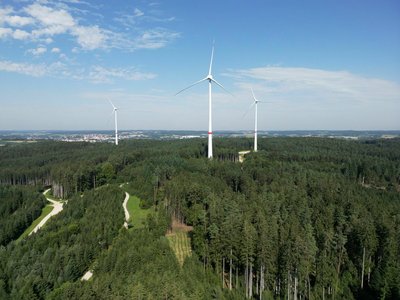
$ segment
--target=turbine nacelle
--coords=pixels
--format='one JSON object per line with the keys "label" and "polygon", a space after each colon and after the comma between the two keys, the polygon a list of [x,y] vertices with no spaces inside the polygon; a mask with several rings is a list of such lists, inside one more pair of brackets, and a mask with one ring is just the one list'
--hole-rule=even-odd
{"label": "turbine nacelle", "polygon": [[252,95],[253,95],[254,103],[257,104],[258,102],[262,102],[260,101],[258,99],[257,100],[254,94],[253,89],[251,89]]}

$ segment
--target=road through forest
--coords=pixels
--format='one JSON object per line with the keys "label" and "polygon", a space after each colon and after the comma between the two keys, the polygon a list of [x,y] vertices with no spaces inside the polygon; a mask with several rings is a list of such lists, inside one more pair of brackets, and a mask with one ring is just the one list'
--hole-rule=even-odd
{"label": "road through forest", "polygon": [[63,203],[50,199],[46,197],[46,193],[51,189],[47,189],[47,190],[43,192],[43,194],[46,198],[52,205],[53,206],[53,210],[41,220],[41,222],[28,234],[31,235],[32,233],[36,233],[40,228],[44,226],[47,221],[53,216],[59,213],[63,210]]}

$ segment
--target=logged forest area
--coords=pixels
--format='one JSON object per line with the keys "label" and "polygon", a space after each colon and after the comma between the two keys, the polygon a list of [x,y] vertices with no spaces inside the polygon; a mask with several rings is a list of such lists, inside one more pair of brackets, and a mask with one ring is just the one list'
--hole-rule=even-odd
{"label": "logged forest area", "polygon": [[[207,159],[207,143],[202,139],[161,141],[151,140],[125,140],[118,145],[99,143],[40,141],[33,143],[8,144],[0,148],[0,299],[276,299],[400,299],[400,139],[349,140],[324,138],[261,138],[258,143],[259,151],[246,154],[242,163],[237,152],[252,149],[252,140],[244,138],[217,138],[214,142],[214,159]],[[37,233],[21,238],[22,234],[41,213],[47,203],[42,191],[51,187],[51,195],[64,203],[63,210],[51,218]],[[141,203],[133,208],[129,226],[123,227],[125,219],[123,204],[126,192]],[[186,229],[171,239],[172,223],[179,224]],[[94,275],[88,280],[80,280],[89,269]],[[135,219],[135,212],[140,215],[140,225]]]}

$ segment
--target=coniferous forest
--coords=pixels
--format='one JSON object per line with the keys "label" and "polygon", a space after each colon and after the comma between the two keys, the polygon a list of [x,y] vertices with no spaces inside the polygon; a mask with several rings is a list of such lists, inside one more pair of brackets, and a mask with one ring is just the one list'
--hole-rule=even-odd
{"label": "coniferous forest", "polygon": [[[208,161],[206,140],[199,139],[166,141],[144,140],[122,141],[119,146],[103,143],[71,143],[44,141],[26,144],[8,144],[0,148],[0,299],[396,299],[400,299],[400,139],[355,141],[319,138],[263,138],[259,140],[259,152],[246,154],[244,162],[239,162],[238,151],[251,149],[253,140],[242,138],[215,139],[214,159]],[[40,214],[47,201],[41,192],[51,187],[53,196],[66,200],[63,211],[50,219],[38,232],[22,239],[17,239]],[[191,255],[180,264],[166,236],[173,221],[189,226]],[[141,226],[124,229],[124,191],[139,198],[141,209],[152,209]],[[93,277],[87,281],[80,280],[87,270],[93,270]]]}

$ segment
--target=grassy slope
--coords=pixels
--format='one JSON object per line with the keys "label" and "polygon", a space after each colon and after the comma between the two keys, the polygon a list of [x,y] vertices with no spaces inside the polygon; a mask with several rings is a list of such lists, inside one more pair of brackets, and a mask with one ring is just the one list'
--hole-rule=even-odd
{"label": "grassy slope", "polygon": [[166,235],[174,252],[181,266],[182,266],[186,257],[191,256],[191,251],[190,240],[187,232],[178,230],[173,232]]}
{"label": "grassy slope", "polygon": [[40,216],[35,220],[32,223],[17,240],[17,242],[23,239],[28,236],[29,233],[40,223],[42,219],[52,211],[53,207],[52,205],[48,204],[42,210],[42,212]]}
{"label": "grassy slope", "polygon": [[144,209],[140,208],[140,200],[137,196],[130,195],[130,197],[127,204],[127,208],[129,212],[130,216],[130,224],[132,224],[133,228],[139,228],[143,227],[143,223],[146,219],[148,214],[152,212],[153,210],[152,208],[148,209]]}

